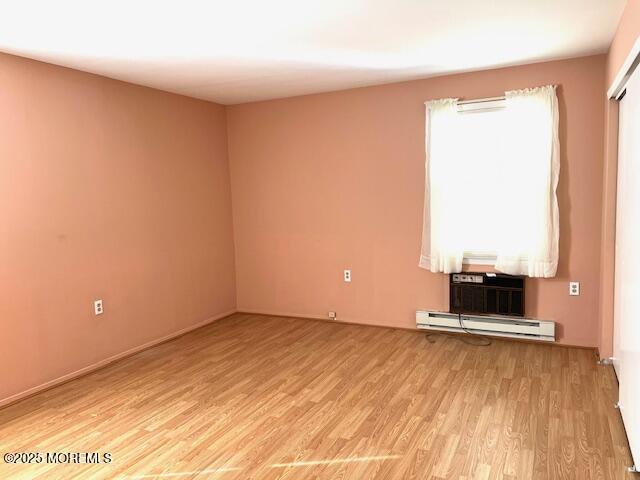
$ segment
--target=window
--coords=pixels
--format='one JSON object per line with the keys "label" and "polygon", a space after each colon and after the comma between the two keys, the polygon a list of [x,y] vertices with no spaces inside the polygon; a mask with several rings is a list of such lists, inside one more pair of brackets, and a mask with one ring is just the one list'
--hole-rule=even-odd
{"label": "window", "polygon": [[554,86],[505,93],[505,99],[472,104],[450,99],[427,102],[427,150],[423,244],[420,265],[431,270],[449,273],[461,270],[463,261],[493,263],[497,269],[507,273],[546,277],[555,275],[558,255],[559,220],[556,193],[559,164],[557,99]]}

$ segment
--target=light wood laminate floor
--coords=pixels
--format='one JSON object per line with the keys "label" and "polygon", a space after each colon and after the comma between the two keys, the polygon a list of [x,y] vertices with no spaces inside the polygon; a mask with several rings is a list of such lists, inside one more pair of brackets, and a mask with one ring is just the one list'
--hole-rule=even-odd
{"label": "light wood laminate floor", "polygon": [[439,337],[433,345],[419,332],[275,317],[238,314],[113,364],[108,367],[0,410],[0,452],[109,452],[114,460],[108,465],[64,464],[10,465],[0,462],[0,478],[59,478],[260,479],[536,479],[633,479],[624,469],[632,463],[618,411],[614,409],[617,387],[611,367],[598,366],[592,350],[494,340],[490,347],[472,347],[452,338]]}

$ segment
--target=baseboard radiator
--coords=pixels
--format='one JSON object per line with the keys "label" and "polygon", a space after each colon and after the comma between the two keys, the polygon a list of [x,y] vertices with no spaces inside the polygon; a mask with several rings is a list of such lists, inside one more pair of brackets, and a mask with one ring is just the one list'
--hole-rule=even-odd
{"label": "baseboard radiator", "polygon": [[[418,329],[454,332],[462,332],[466,330],[472,333],[486,335],[545,341],[551,342],[555,341],[555,322],[549,321],[528,319],[519,317],[493,316],[463,314],[459,315],[453,313],[426,311],[416,311],[416,324]],[[460,326],[461,321],[464,328]]]}

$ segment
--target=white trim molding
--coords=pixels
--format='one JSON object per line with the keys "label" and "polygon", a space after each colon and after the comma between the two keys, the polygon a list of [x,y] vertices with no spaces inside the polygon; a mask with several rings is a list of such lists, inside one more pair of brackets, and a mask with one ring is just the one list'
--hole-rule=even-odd
{"label": "white trim molding", "polygon": [[133,355],[142,351],[183,335],[221,319],[236,313],[238,310],[230,310],[207,319],[194,325],[192,325],[177,331],[114,355],[82,368],[10,396],[5,398],[0,398],[0,408],[2,408],[33,395],[79,377],[90,373],[106,366],[116,361]]}
{"label": "white trim molding", "polygon": [[627,81],[640,61],[640,37],[638,37],[635,43],[615,77],[607,92],[607,98],[612,99],[617,99],[624,90]]}
{"label": "white trim molding", "polygon": [[555,342],[555,322],[542,320],[510,316],[457,314],[445,312],[429,311],[416,311],[416,325],[418,329],[485,335],[551,342]]}

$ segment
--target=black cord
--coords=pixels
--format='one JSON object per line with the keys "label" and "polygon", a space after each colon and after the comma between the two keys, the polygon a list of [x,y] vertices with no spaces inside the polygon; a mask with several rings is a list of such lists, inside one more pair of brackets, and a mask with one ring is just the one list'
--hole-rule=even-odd
{"label": "black cord", "polygon": [[458,312],[458,319],[460,327],[465,333],[473,337],[477,337],[481,343],[469,341],[463,336],[447,334],[442,332],[432,333],[427,333],[426,336],[427,340],[431,343],[436,343],[431,337],[438,336],[445,336],[458,339],[459,340],[466,344],[474,346],[482,346],[482,347],[491,345],[492,341],[488,337],[476,334],[468,330],[464,325],[462,319],[462,315]]}

